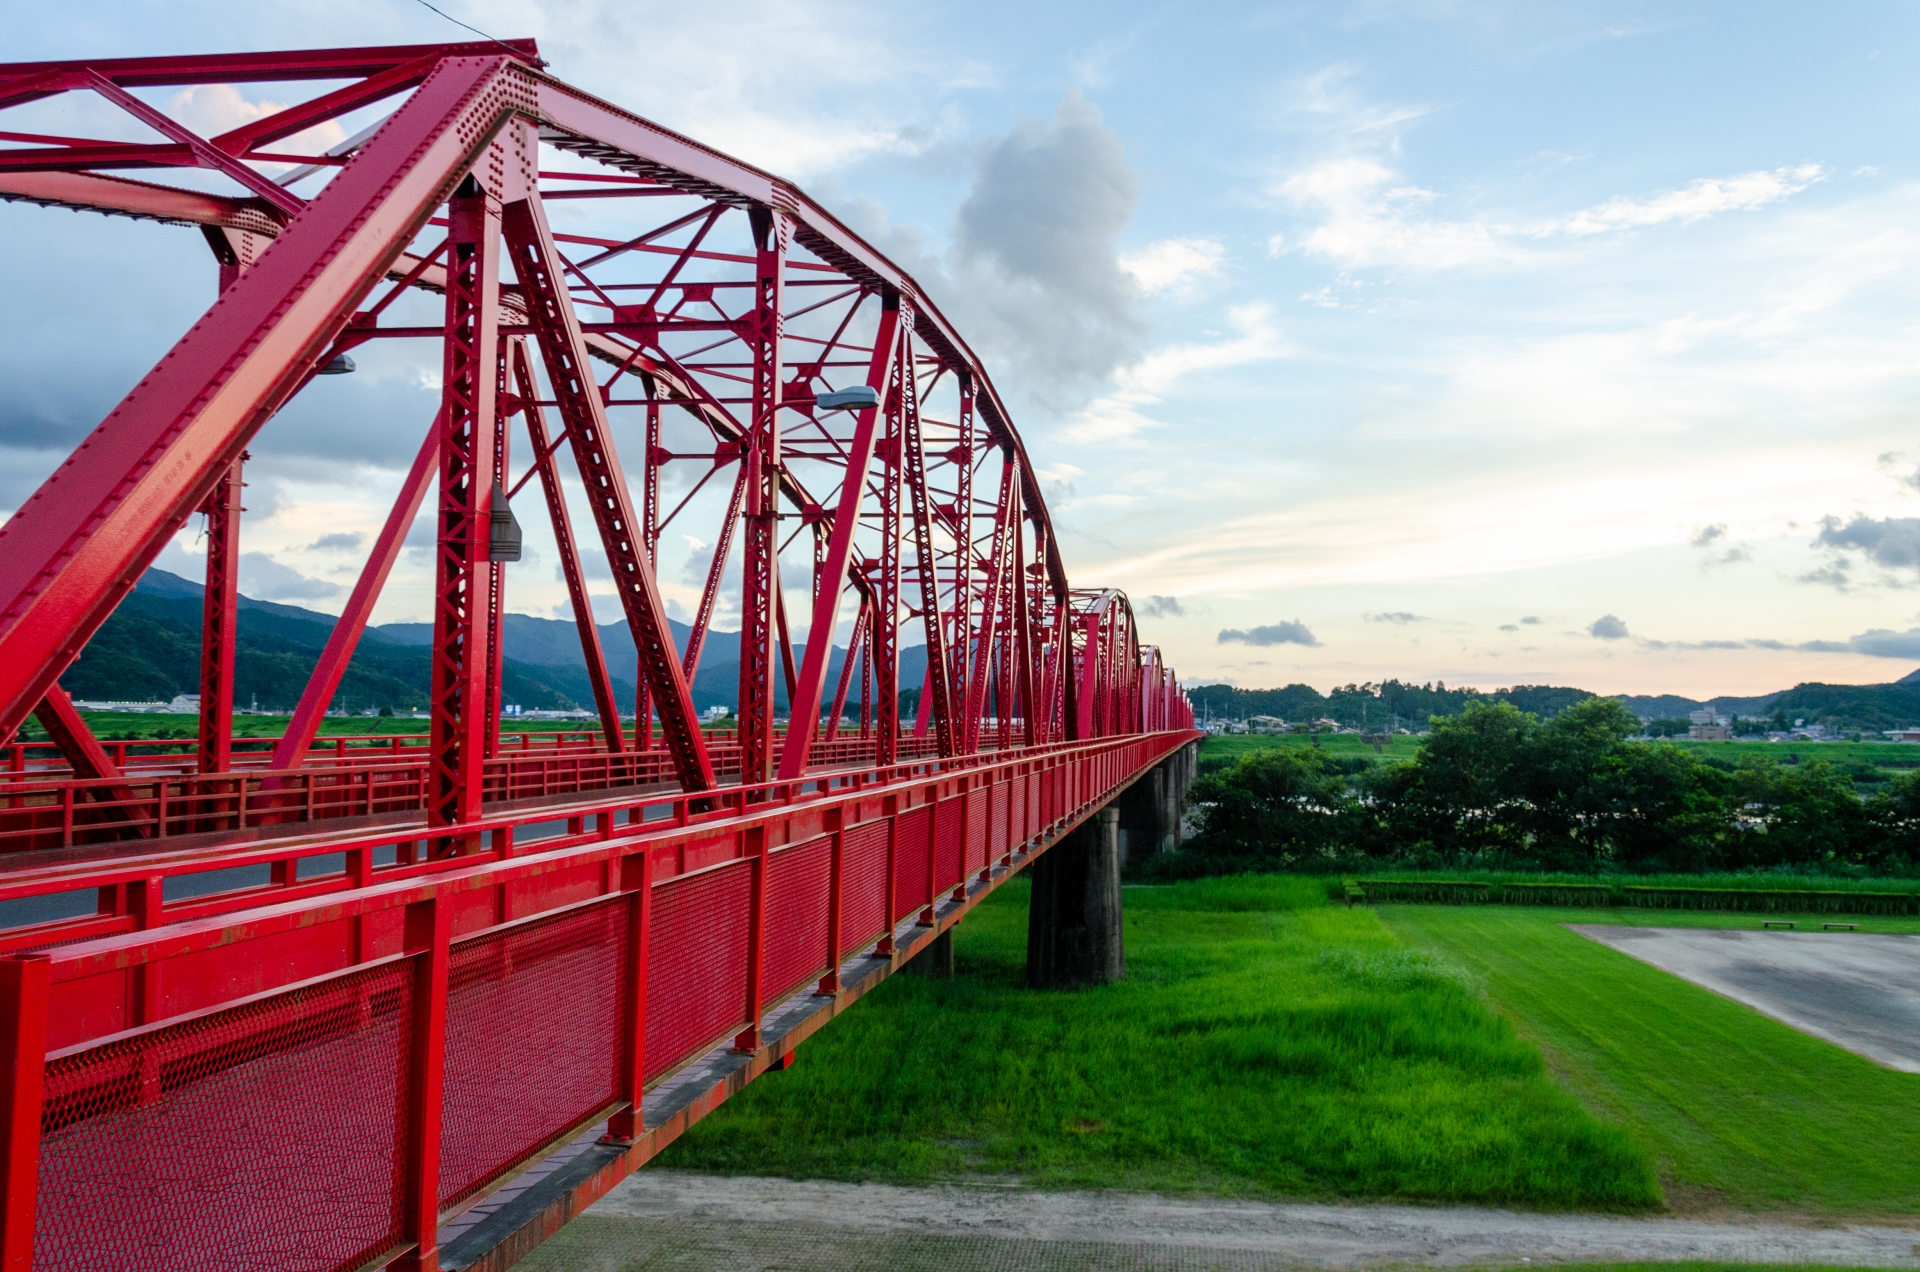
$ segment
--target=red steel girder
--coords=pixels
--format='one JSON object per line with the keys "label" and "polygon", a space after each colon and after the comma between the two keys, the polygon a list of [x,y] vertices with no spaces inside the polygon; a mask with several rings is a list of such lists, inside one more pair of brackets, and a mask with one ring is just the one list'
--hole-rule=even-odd
{"label": "red steel girder", "polygon": [[498,310],[501,205],[498,196],[469,176],[449,204],[450,231],[440,446],[431,685],[432,732],[429,825],[444,826],[477,820],[482,805],[488,690],[488,645],[494,574],[488,558],[497,428]]}
{"label": "red steel girder", "polygon": [[207,556],[202,615],[198,770],[203,773],[225,772],[231,768],[238,577],[243,455],[217,484],[207,504]]}
{"label": "red steel girder", "polygon": [[771,777],[775,696],[772,660],[779,586],[777,504],[777,476],[781,467],[782,328],[787,249],[792,235],[792,220],[776,211],[756,207],[749,212],[757,248],[755,300],[749,346],[752,359],[752,417],[743,462],[741,631],[738,712],[742,782],[757,783]]}

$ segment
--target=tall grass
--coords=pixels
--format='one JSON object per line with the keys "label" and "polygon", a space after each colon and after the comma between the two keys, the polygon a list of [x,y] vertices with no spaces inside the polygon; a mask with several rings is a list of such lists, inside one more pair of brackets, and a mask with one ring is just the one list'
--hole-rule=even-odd
{"label": "tall grass", "polygon": [[1034,992],[1024,986],[1026,891],[1016,880],[957,930],[955,980],[893,979],[799,1050],[797,1067],[751,1085],[668,1150],[662,1164],[699,1170],[825,1178],[918,1181],[989,1174],[1044,1185],[1207,1190],[1256,1195],[1374,1197],[1635,1211],[1660,1203],[1651,1160],[1618,1129],[1602,1125],[1549,1080],[1539,1053],[1482,1003],[1475,978],[1454,961],[1413,952],[1369,911],[1328,907],[1321,880],[1260,877],[1126,890],[1127,980],[1080,993]]}

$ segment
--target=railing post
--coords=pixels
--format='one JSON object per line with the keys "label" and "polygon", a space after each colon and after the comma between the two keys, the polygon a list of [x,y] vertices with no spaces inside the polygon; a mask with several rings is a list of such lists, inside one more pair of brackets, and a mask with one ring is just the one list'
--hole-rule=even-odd
{"label": "railing post", "polygon": [[406,1120],[402,1129],[401,1159],[402,1237],[415,1245],[391,1266],[402,1272],[437,1272],[439,1262],[437,1244],[439,1176],[450,941],[450,909],[436,897],[407,905],[404,920],[404,950],[412,956],[411,1033],[408,1056]]}
{"label": "railing post", "polygon": [[51,961],[43,953],[0,958],[0,1268],[7,1272],[29,1272],[32,1266],[39,1163]]}
{"label": "railing post", "polygon": [[843,938],[843,902],[844,880],[843,861],[844,839],[844,811],[837,808],[826,811],[825,824],[830,835],[829,860],[829,889],[827,923],[828,971],[822,978],[815,992],[824,996],[836,995],[840,988],[841,949]]}
{"label": "railing post", "polygon": [[652,870],[649,852],[644,848],[621,859],[620,887],[627,899],[628,948],[625,972],[626,984],[624,1051],[621,1072],[621,1097],[629,1101],[629,1106],[612,1117],[601,1143],[627,1145],[644,1133],[643,1102],[646,1064],[645,1043],[647,1008],[647,986],[650,946]]}
{"label": "railing post", "polygon": [[940,788],[937,784],[932,791],[932,797],[927,806],[929,812],[927,837],[925,847],[926,871],[925,905],[917,919],[917,926],[933,926],[936,922],[937,875],[940,809],[943,801],[940,795]]}
{"label": "railing post", "polygon": [[876,957],[890,957],[895,953],[894,932],[899,916],[895,913],[899,854],[899,798],[896,794],[882,797],[882,815],[886,821],[886,851],[883,914],[885,930],[875,949]]}
{"label": "railing post", "polygon": [[750,1024],[735,1037],[733,1049],[738,1052],[753,1052],[760,1046],[760,1026],[762,1018],[762,971],[764,944],[767,849],[767,832],[765,826],[745,830],[750,868],[749,920],[746,976],[747,1018]]}
{"label": "railing post", "polygon": [[[155,874],[126,884],[127,905],[135,930],[146,930],[160,926],[164,921],[164,876]],[[151,1023],[159,1016],[161,973],[161,964],[147,958],[132,968],[133,990],[128,1022],[138,1026]]]}

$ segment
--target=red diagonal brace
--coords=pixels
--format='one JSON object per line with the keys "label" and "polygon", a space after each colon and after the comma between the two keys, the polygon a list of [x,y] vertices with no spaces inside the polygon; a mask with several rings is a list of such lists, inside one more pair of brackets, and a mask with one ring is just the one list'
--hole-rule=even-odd
{"label": "red diagonal brace", "polygon": [[552,386],[639,653],[640,670],[648,679],[666,743],[684,790],[706,790],[714,784],[711,766],[625,478],[616,454],[577,318],[566,293],[562,264],[537,197],[507,204],[504,216],[505,237],[531,324],[537,334]]}
{"label": "red diagonal brace", "polygon": [[[540,406],[524,339],[513,338],[512,351],[515,392],[523,404],[524,418],[556,541],[590,681],[608,749],[616,753],[625,750],[624,732],[618,717],[618,708],[580,562],[570,517]],[[640,719],[636,729],[650,728],[649,722]]]}
{"label": "red diagonal brace", "polygon": [[[873,458],[880,407],[861,409],[847,453],[846,467],[826,554],[817,577],[806,651],[796,689],[790,692],[789,726],[777,773],[783,781],[798,778],[805,772],[816,732],[834,632],[852,558],[869,468]],[[899,306],[897,294],[884,300],[866,382],[883,402],[888,392],[890,369],[895,366],[899,329]],[[839,695],[844,702],[847,681],[843,674]],[[854,645],[849,643],[849,665]]]}

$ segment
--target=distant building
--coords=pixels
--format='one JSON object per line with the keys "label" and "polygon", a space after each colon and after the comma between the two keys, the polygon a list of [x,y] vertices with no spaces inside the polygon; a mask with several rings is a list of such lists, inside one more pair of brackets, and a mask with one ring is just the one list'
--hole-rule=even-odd
{"label": "distant building", "polygon": [[1688,733],[1689,740],[1723,741],[1729,740],[1731,719],[1718,713],[1709,706],[1705,709],[1689,712],[1690,726]]}
{"label": "distant building", "polygon": [[1899,743],[1920,743],[1920,728],[1905,728],[1884,731],[1885,736],[1891,741]]}
{"label": "distant building", "polygon": [[1281,718],[1269,715],[1255,715],[1247,719],[1245,723],[1252,732],[1261,733],[1285,732],[1287,727],[1286,721]]}

